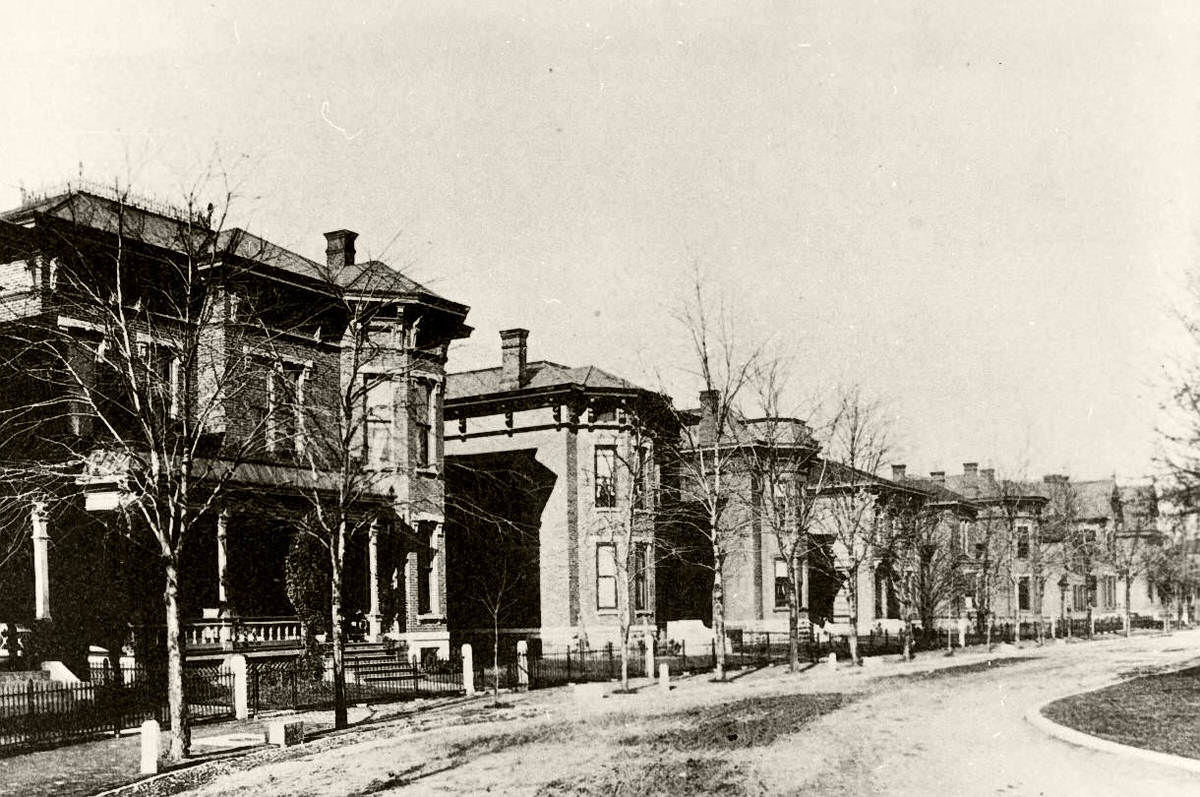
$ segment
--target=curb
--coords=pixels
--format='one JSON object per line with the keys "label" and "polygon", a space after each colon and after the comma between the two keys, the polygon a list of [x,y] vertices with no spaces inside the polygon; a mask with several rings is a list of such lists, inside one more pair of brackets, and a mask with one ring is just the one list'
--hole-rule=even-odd
{"label": "curb", "polygon": [[1155,764],[1172,767],[1200,774],[1200,760],[1123,744],[1100,738],[1057,723],[1042,715],[1042,710],[1052,703],[1073,696],[1087,694],[1133,679],[1125,679],[1102,685],[1093,689],[1061,695],[1044,701],[1034,706],[1025,712],[1024,718],[1032,726],[1043,733],[1066,743],[1093,750],[1140,760]]}

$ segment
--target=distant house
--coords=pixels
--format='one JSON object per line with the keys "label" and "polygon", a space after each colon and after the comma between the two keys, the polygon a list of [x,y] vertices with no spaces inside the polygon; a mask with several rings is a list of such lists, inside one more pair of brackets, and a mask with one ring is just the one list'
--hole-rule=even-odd
{"label": "distant house", "polygon": [[[619,605],[627,605],[638,633],[655,632],[659,621],[659,596],[671,589],[658,578],[658,492],[663,453],[657,443],[676,421],[669,399],[594,366],[569,366],[528,358],[528,330],[503,330],[499,366],[447,375],[444,434],[447,466],[447,598],[452,634],[467,640],[487,633],[496,623],[508,633],[537,638],[551,645],[587,640],[591,645],[615,639]],[[628,580],[618,578],[618,549],[612,530],[632,516],[634,528]],[[618,599],[626,585],[630,594]]]}

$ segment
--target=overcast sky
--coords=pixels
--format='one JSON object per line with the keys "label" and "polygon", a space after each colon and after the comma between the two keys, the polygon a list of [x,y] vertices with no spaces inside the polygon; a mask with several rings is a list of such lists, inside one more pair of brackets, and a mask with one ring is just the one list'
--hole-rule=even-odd
{"label": "overcast sky", "polygon": [[323,231],[345,227],[358,231],[360,254],[382,257],[471,309],[472,338],[452,353],[455,370],[497,363],[499,328],[529,327],[532,358],[598,366],[695,403],[682,331],[670,315],[697,263],[727,301],[744,341],[770,340],[790,355],[797,397],[855,381],[891,402],[909,471],[956,470],[968,460],[1035,477],[1054,470],[1085,478],[1150,473],[1162,369],[1176,337],[1169,310],[1200,247],[1198,16],[1192,3],[1022,4],[630,4],[308,4],[50,5],[0,4],[1,205],[15,205],[21,194],[83,173],[92,179],[132,178],[136,191],[170,199],[217,155],[240,186],[234,220],[308,256],[323,258]]}

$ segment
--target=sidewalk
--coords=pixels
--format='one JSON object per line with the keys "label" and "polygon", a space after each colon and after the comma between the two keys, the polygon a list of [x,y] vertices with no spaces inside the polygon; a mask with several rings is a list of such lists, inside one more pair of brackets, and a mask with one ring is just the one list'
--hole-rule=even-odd
{"label": "sidewalk", "polygon": [[[0,795],[28,797],[82,797],[135,782],[143,777],[138,772],[140,757],[140,735],[134,730],[121,736],[0,758]],[[240,755],[253,748],[264,748],[265,729],[273,718],[284,717],[305,721],[306,735],[329,735],[334,727],[331,709],[302,712],[273,712],[250,719],[192,726],[192,756],[181,770],[207,762]],[[426,699],[360,707],[352,705],[349,711],[350,731],[386,720],[423,714],[462,703],[463,699]],[[163,750],[168,746],[167,735],[163,733]]]}
{"label": "sidewalk", "polygon": [[[250,752],[253,759],[271,760],[289,755],[304,755],[323,747],[348,743],[368,729],[405,721],[416,731],[451,723],[488,721],[502,714],[534,712],[540,716],[561,713],[655,710],[661,699],[653,680],[635,679],[639,696],[631,700],[608,696],[619,684],[602,682],[584,691],[565,687],[522,693],[502,693],[500,699],[516,712],[489,712],[490,695],[408,701],[350,708],[350,729],[333,733],[332,711],[278,712],[246,720],[194,726],[192,757],[181,770],[227,759],[232,768]],[[958,649],[953,657],[939,652],[919,653],[914,661],[903,663],[896,654],[868,659],[862,668],[847,663],[804,665],[800,673],[788,674],[786,665],[729,672],[730,683],[720,688],[733,692],[856,691],[879,679],[919,677],[944,668],[977,668],[989,660],[1060,655],[1121,642],[1123,637],[1115,636],[1077,644],[1052,643],[1040,648],[1033,643],[1023,643],[1020,648],[1005,644],[988,653],[983,647]],[[140,739],[136,732],[116,739],[104,739],[0,759],[0,795],[84,797],[139,781]],[[268,721],[281,716],[304,720],[310,741],[315,733],[319,740],[288,751],[276,751],[261,744]],[[677,709],[711,700],[708,672],[685,677],[672,674],[670,703]]]}

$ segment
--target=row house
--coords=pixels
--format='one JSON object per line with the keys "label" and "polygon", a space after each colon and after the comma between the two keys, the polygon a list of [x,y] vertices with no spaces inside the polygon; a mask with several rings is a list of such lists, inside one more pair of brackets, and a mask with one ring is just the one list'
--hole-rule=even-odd
{"label": "row house", "polygon": [[[344,229],[326,234],[326,262],[313,261],[240,229],[216,229],[209,211],[179,210],[89,187],[48,195],[0,216],[0,334],[5,372],[0,393],[4,422],[3,459],[11,475],[3,495],[13,553],[1,567],[0,614],[10,623],[52,618],[87,642],[115,647],[128,624],[161,625],[162,577],[137,530],[138,478],[154,457],[195,457],[194,511],[205,511],[180,553],[179,600],[193,654],[228,645],[234,633],[245,642],[295,643],[297,629],[286,588],[285,559],[303,519],[354,477],[353,511],[371,527],[347,549],[344,600],[355,632],[372,637],[392,636],[419,651],[447,653],[443,541],[444,487],[440,428],[448,345],[469,334],[466,306],[440,297],[381,262],[356,259],[356,234]],[[346,471],[318,453],[346,424],[358,422]],[[118,377],[130,374],[141,389],[131,390]],[[349,418],[343,410],[348,395],[356,396]]]}
{"label": "row house", "polygon": [[500,365],[447,375],[444,431],[448,494],[446,547],[451,633],[466,640],[489,635],[494,626],[550,644],[613,642],[624,619],[639,634],[655,632],[661,616],[660,597],[667,588],[658,574],[661,506],[664,454],[660,442],[676,422],[670,399],[593,366],[569,366],[528,357],[528,330],[511,329],[500,332]]}

